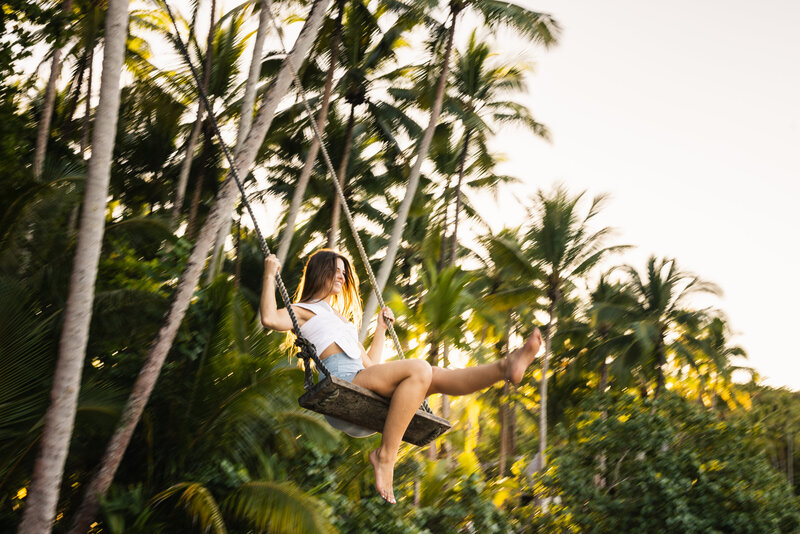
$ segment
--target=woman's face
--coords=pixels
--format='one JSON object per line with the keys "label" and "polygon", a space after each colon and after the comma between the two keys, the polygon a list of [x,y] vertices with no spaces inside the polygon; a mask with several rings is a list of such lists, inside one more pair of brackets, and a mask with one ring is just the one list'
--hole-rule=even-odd
{"label": "woman's face", "polygon": [[331,294],[338,295],[342,292],[345,281],[345,264],[341,258],[336,258],[336,269],[334,274],[333,281],[331,289]]}

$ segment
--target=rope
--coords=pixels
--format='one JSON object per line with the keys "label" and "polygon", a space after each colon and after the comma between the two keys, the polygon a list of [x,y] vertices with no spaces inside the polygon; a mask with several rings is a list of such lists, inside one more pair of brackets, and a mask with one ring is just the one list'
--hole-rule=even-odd
{"label": "rope", "polygon": [[[381,309],[386,306],[381,294],[378,290],[378,285],[356,227],[341,185],[338,180],[326,147],[316,123],[304,89],[291,61],[286,60],[314,133],[318,140],[326,165],[355,241],[371,286]],[[179,33],[179,29],[166,0],[163,2],[175,30],[180,50],[189,66],[200,96],[206,108],[215,133],[223,149],[224,154],[229,164],[231,173],[241,194],[242,200],[252,220],[263,253],[267,256],[271,253],[260,229],[227,146],[222,137],[216,120],[206,94],[202,87],[198,76]],[[307,363],[310,357],[326,376],[331,375],[322,363],[310,342],[301,336],[299,326],[291,304],[291,300],[281,278],[279,272],[276,276],[276,284],[290,316],[296,336],[295,344],[300,348],[299,356],[305,360],[305,389],[309,389],[312,384],[310,367]],[[271,2],[267,1],[266,9],[271,23],[279,40],[283,54],[288,56],[285,44],[271,8]],[[386,322],[396,350],[401,358],[405,358],[404,352],[391,322]],[[428,413],[433,413],[425,399],[421,407]]]}
{"label": "rope", "polygon": [[[228,147],[223,139],[215,116],[209,101],[180,34],[175,18],[167,2],[162,1],[175,30],[175,36],[181,52],[190,69],[192,76],[196,83],[199,95],[206,109],[215,134],[218,139],[230,168],[229,170],[240,192],[242,201],[250,216],[262,250],[265,256],[269,256],[271,252],[260,228],[251,206],[247,199],[247,195]],[[299,349],[298,357],[304,359],[305,375],[304,388],[309,389],[313,384],[309,360],[313,360],[315,364],[327,377],[330,373],[319,358],[312,344],[302,336],[299,323],[293,309],[291,299],[279,273],[275,274],[276,285],[283,300],[290,317],[296,337],[295,344]],[[211,53],[210,49],[207,53]]]}

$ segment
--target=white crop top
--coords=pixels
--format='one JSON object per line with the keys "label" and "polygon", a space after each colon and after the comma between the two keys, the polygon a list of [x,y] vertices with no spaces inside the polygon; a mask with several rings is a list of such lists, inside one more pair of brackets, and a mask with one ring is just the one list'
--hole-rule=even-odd
{"label": "white crop top", "polygon": [[358,339],[358,332],[356,326],[351,322],[344,321],[327,302],[323,301],[315,302],[302,302],[291,304],[311,311],[316,314],[302,325],[301,329],[302,335],[312,343],[319,355],[332,344],[336,343],[348,357],[360,361],[362,349]]}

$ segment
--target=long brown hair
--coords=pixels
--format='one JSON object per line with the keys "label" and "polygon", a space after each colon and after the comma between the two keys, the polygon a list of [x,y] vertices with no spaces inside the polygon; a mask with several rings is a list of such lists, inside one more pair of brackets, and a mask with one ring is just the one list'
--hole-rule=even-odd
{"label": "long brown hair", "polygon": [[320,249],[311,254],[306,264],[294,299],[299,302],[310,302],[326,297],[332,289],[336,272],[337,260],[341,259],[344,265],[344,275],[345,279],[341,293],[333,296],[330,306],[346,319],[359,326],[362,315],[362,306],[358,290],[359,284],[358,278],[350,260],[339,252],[329,249]]}

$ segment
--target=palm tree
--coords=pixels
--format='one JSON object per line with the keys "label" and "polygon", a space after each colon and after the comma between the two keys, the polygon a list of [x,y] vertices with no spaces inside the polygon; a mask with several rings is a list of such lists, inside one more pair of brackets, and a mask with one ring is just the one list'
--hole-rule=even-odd
{"label": "palm tree", "polygon": [[645,276],[640,275],[635,268],[628,266],[626,272],[629,278],[629,289],[636,298],[634,317],[630,327],[635,337],[638,362],[642,367],[644,381],[654,372],[656,384],[653,397],[658,397],[665,385],[668,361],[670,356],[677,360],[692,364],[691,355],[695,342],[694,337],[685,335],[707,319],[706,310],[696,310],[688,307],[687,301],[692,295],[703,294],[719,295],[720,291],[716,285],[702,280],[696,275],[680,270],[675,259],[650,257],[647,262]]}
{"label": "palm tree", "polygon": [[110,0],[106,19],[106,41],[97,121],[95,125],[79,234],[59,350],[59,356],[53,381],[50,406],[45,419],[45,426],[30,488],[30,496],[19,529],[21,533],[50,533],[55,514],[60,484],[71,437],[83,364],[88,338],[97,269],[105,224],[105,212],[113,146],[116,131],[120,92],[120,79],[127,34],[128,4],[127,0]]}
{"label": "palm tree", "polygon": [[700,404],[716,408],[718,400],[723,400],[731,407],[741,404],[743,399],[737,398],[732,378],[734,371],[749,372],[748,368],[733,363],[736,358],[746,358],[747,354],[742,347],[730,344],[730,330],[724,316],[712,316],[709,320],[699,324],[699,328],[693,328],[682,333],[681,337],[685,339],[686,345],[681,347],[682,360],[689,363],[687,374],[681,373],[681,383],[687,394],[695,394]]}
{"label": "palm tree", "polygon": [[[319,416],[299,408],[294,400],[302,389],[302,373],[287,362],[278,346],[281,340],[263,329],[233,280],[218,278],[200,293],[198,307],[203,309],[192,317],[192,326],[204,333],[200,358],[180,362],[164,378],[170,386],[158,405],[154,404],[148,410],[161,446],[176,452],[159,460],[157,485],[168,485],[154,499],[158,504],[178,495],[190,516],[205,526],[220,529],[226,522],[279,532],[291,531],[290,524],[302,532],[323,532],[331,530],[329,521],[325,516],[323,503],[284,477],[278,477],[261,466],[269,463],[269,452],[279,450],[295,453],[302,448],[295,436],[324,450],[337,445],[338,435]],[[224,461],[233,461],[241,466],[242,482],[226,490],[227,494],[218,507],[215,496],[221,489],[208,487],[214,481],[197,474],[198,457],[204,465],[212,466]],[[136,458],[127,460],[127,476],[136,475]],[[214,383],[213,388],[203,386]]]}
{"label": "palm tree", "polygon": [[584,194],[571,195],[563,186],[556,186],[552,192],[547,194],[540,190],[530,211],[531,223],[527,231],[527,237],[530,248],[528,252],[530,258],[539,263],[543,271],[542,283],[546,301],[548,320],[544,330],[545,353],[542,359],[542,375],[540,389],[539,468],[546,466],[547,410],[547,376],[553,335],[556,327],[556,310],[568,285],[584,275],[610,252],[624,248],[619,246],[607,247],[602,244],[611,230],[607,226],[594,232],[589,225],[598,214],[604,200],[603,195],[593,198],[585,215],[581,216],[578,205]]}
{"label": "palm tree", "polygon": [[[306,154],[303,167],[294,189],[286,217],[286,221],[281,236],[281,241],[278,249],[277,256],[282,265],[285,261],[291,245],[297,219],[303,200],[320,148],[321,141],[312,131],[310,145]],[[329,61],[327,69],[318,113],[316,119],[316,132],[325,132],[333,88],[333,82],[341,41],[342,22],[345,4],[343,0],[337,0],[337,15],[334,21],[329,40]]]}
{"label": "palm tree", "polygon": [[483,149],[476,159],[475,166],[479,172],[486,172],[495,161],[486,153],[487,138],[494,133],[493,128],[501,125],[522,126],[543,139],[549,140],[549,133],[545,126],[535,121],[527,108],[515,102],[503,99],[509,94],[528,91],[524,76],[529,67],[524,64],[491,64],[492,53],[489,44],[477,40],[476,33],[473,29],[464,54],[457,51],[452,76],[452,93],[446,94],[445,110],[454,115],[463,126],[463,131],[453,203],[455,203],[450,247],[449,262],[455,263],[459,220],[461,209],[465,174],[471,174],[466,166],[473,143]]}
{"label": "palm tree", "polygon": [[636,299],[623,282],[611,281],[612,272],[601,276],[590,296],[587,321],[579,327],[584,335],[584,343],[577,346],[585,349],[580,359],[582,367],[598,371],[597,390],[602,393],[608,389],[612,377],[623,386],[628,384],[631,369],[625,365],[626,361],[624,355],[629,353],[634,343],[633,337],[628,330],[628,326],[632,320]]}
{"label": "palm tree", "polygon": [[[506,228],[495,234],[486,234],[480,237],[479,242],[486,254],[475,253],[482,266],[476,285],[483,305],[473,311],[473,329],[482,343],[492,339],[497,357],[509,352],[511,334],[513,330],[525,336],[531,327],[533,313],[541,296],[541,290],[536,282],[542,277],[538,264],[529,261],[525,254],[525,244],[519,228]],[[505,383],[499,405],[500,433],[500,444],[498,452],[499,477],[505,476],[508,458],[514,454],[516,438],[516,405],[511,401],[509,384]]]}
{"label": "palm tree", "polygon": [[[385,31],[381,29],[379,17],[384,11],[380,9],[373,13],[366,2],[351,2],[347,11],[342,33],[342,50],[340,61],[345,70],[339,83],[338,91],[349,107],[349,112],[342,154],[339,160],[337,178],[340,184],[345,187],[356,118],[355,110],[358,106],[366,105],[366,112],[362,120],[370,124],[365,133],[389,145],[397,145],[395,138],[398,132],[387,131],[386,125],[397,120],[389,115],[402,113],[397,109],[390,109],[387,102],[377,102],[370,95],[382,78],[394,76],[386,70],[397,62],[397,47],[403,46],[402,36],[418,23],[417,19],[402,15]],[[331,248],[338,242],[340,211],[339,198],[334,193],[332,201],[331,227],[327,245]]]}
{"label": "palm tree", "polygon": [[[409,172],[405,194],[394,222],[386,253],[376,277],[378,283],[377,292],[382,292],[389,278],[402,237],[404,228],[419,182],[423,162],[427,157],[434,132],[439,120],[447,82],[454,37],[459,15],[468,8],[474,9],[489,27],[507,26],[519,31],[523,36],[536,42],[549,46],[556,43],[557,35],[560,30],[557,24],[549,15],[531,11],[515,4],[498,0],[450,0],[449,5],[448,21],[444,49],[441,55],[441,69],[436,82],[428,124],[415,148],[415,161]],[[377,304],[377,297],[371,295],[364,309],[364,319],[371,317]],[[362,320],[360,338],[365,338],[368,320]],[[422,95],[426,98],[430,95]]]}
{"label": "palm tree", "polygon": [[[256,98],[256,92],[259,81],[262,64],[264,45],[269,27],[270,2],[266,0],[260,0],[259,20],[253,47],[253,51],[243,94],[242,101],[240,119],[237,131],[237,143],[234,152],[238,152],[251,127]],[[228,219],[227,223],[222,224],[217,236],[207,274],[207,283],[211,282],[218,272],[223,254],[225,242],[230,232],[230,225],[232,221]]]}
{"label": "palm tree", "polygon": [[[172,215],[173,224],[176,224],[182,207],[195,147],[201,129],[204,110],[203,100],[198,98],[197,116],[186,144],[186,153],[181,168],[176,189]],[[205,56],[203,65],[201,86],[203,91],[207,93],[211,76],[213,52],[213,42],[216,29],[215,19],[216,13],[216,0],[211,0],[209,19],[209,26],[206,43]]]}
{"label": "palm tree", "polygon": [[[198,282],[214,239],[223,221],[230,216],[237,194],[236,183],[229,177],[219,193],[212,209],[199,234],[184,272],[178,284],[172,304],[164,323],[150,351],[146,362],[134,386],[116,431],[109,444],[99,469],[87,486],[83,500],[72,525],[71,532],[77,534],[85,532],[96,513],[100,497],[106,493],[151,393]],[[242,178],[246,175],[255,160],[257,151],[267,133],[279,101],[287,91],[291,82],[292,70],[301,63],[310,49],[322,22],[330,0],[316,0],[292,50],[283,61],[279,72],[265,97],[243,146],[235,158],[234,165]]]}

